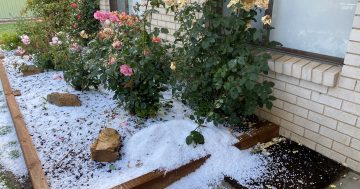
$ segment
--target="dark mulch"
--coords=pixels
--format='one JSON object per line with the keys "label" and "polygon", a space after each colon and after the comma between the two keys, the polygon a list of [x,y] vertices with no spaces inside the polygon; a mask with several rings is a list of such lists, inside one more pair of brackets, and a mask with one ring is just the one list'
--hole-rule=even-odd
{"label": "dark mulch", "polygon": [[269,161],[266,167],[267,170],[264,176],[255,180],[246,181],[246,187],[240,185],[237,181],[227,177],[224,179],[235,188],[246,189],[246,188],[251,189],[259,188],[268,189],[266,188],[275,189],[321,189],[326,187],[339,178],[348,171],[347,168],[336,162],[304,146],[298,144],[289,140],[287,140],[272,146],[266,150],[271,154],[263,157]]}

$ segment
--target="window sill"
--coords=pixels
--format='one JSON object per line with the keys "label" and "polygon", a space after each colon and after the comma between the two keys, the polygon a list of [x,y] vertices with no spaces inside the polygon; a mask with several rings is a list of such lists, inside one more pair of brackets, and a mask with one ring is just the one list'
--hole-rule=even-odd
{"label": "window sill", "polygon": [[277,73],[282,74],[304,80],[312,82],[318,84],[330,87],[335,87],[337,83],[338,78],[341,72],[341,66],[338,66],[306,58],[299,57],[292,55],[284,54],[276,52],[270,52],[273,58],[267,62],[271,70]]}

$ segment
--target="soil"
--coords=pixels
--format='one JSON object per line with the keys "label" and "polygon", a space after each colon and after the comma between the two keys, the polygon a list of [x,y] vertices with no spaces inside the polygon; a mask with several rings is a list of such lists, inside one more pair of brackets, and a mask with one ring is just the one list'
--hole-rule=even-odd
{"label": "soil", "polygon": [[8,171],[3,170],[0,164],[0,181],[1,181],[6,184],[6,186],[10,189],[32,189],[32,186],[30,178],[28,176],[21,178],[16,177],[14,174]]}
{"label": "soil", "polygon": [[318,189],[325,188],[340,177],[349,170],[340,164],[306,147],[298,144],[289,140],[284,141],[267,148],[268,155],[264,155],[264,157],[268,162],[264,176],[255,180],[246,181],[246,184],[240,184],[235,180],[226,176],[224,180],[236,188],[243,189],[267,188],[274,189]]}

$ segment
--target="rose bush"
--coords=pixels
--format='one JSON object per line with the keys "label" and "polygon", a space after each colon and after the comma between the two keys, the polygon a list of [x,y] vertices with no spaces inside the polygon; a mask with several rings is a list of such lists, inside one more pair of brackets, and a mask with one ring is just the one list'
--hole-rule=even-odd
{"label": "rose bush", "polygon": [[[42,19],[37,22],[27,21],[24,20],[18,23],[18,28],[21,34],[29,37],[26,39],[21,38],[23,44],[20,46],[28,53],[34,55],[34,61],[37,66],[42,69],[50,69],[63,70],[65,66],[64,63],[69,61],[69,44],[75,42],[84,45],[90,40],[95,37],[100,25],[92,16],[95,11],[99,8],[99,2],[95,0],[83,1],[85,0],[74,0],[70,1],[66,0],[28,0],[26,10],[31,12],[34,15]],[[66,41],[62,44],[53,45],[49,42],[59,33],[64,33],[66,36]],[[27,44],[23,41],[28,39],[31,43]],[[82,31],[84,35],[80,35]]]}
{"label": "rose bush", "polygon": [[[204,4],[192,3],[183,5],[174,3],[170,4],[172,10],[177,10],[175,13],[175,18],[180,24],[180,28],[175,34],[177,45],[174,51],[176,61],[173,64],[175,69],[173,82],[174,88],[181,99],[193,108],[195,116],[192,117],[200,126],[206,121],[212,121],[216,124],[225,123],[235,126],[242,126],[242,118],[254,113],[257,107],[264,107],[271,108],[275,97],[271,95],[274,84],[271,82],[258,80],[260,74],[267,74],[269,70],[267,62],[270,57],[261,47],[253,46],[257,29],[251,27],[251,22],[256,20],[257,8],[267,8],[267,1],[231,0],[229,6],[232,10],[229,15],[224,16],[221,11],[223,6],[221,1],[208,1]],[[203,12],[199,17],[198,12]],[[266,19],[266,24],[271,23]]]}
{"label": "rose bush", "polygon": [[148,117],[156,115],[161,105],[160,100],[162,97],[162,92],[166,90],[166,86],[170,75],[170,58],[167,52],[168,47],[158,36],[160,32],[168,32],[164,29],[152,28],[149,22],[150,14],[154,11],[155,5],[150,8],[146,8],[142,16],[128,15],[124,13],[113,12],[109,13],[99,11],[95,12],[94,17],[105,26],[97,35],[97,39],[90,42],[93,54],[97,54],[92,61],[99,60],[103,63],[97,67],[100,77],[107,88],[115,92],[115,96],[124,106],[130,113],[135,114],[141,117]]}

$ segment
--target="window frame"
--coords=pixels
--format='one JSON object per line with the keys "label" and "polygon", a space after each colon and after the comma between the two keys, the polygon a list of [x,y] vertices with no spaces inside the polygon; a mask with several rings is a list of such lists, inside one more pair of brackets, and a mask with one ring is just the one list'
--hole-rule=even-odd
{"label": "window frame", "polygon": [[[291,48],[283,47],[275,47],[269,49],[277,52],[289,54],[311,59],[320,61],[333,64],[339,65],[343,65],[344,63],[344,58],[343,58],[332,56],[316,53]],[[265,15],[270,15],[272,19],[273,8],[274,4],[274,0],[269,0],[269,6],[267,10],[265,11]],[[271,31],[264,26],[264,29],[267,29],[267,37],[270,38],[270,33]]]}
{"label": "window frame", "polygon": [[[110,11],[118,11],[118,4],[117,0],[109,0],[110,7]],[[128,0],[125,0],[125,11],[128,15],[129,11],[129,4]]]}

